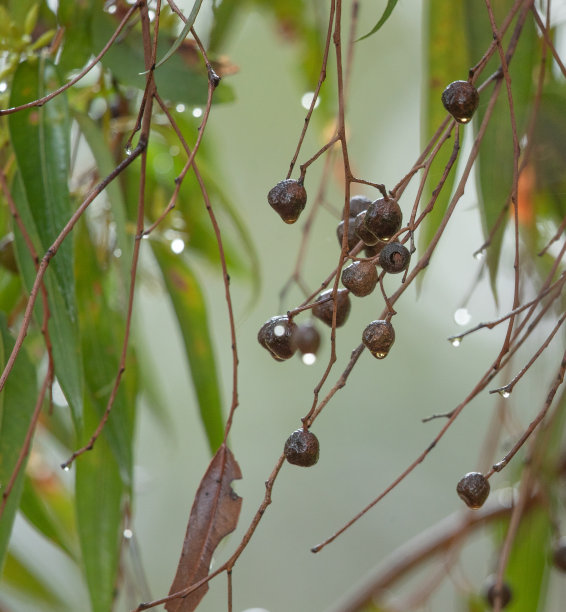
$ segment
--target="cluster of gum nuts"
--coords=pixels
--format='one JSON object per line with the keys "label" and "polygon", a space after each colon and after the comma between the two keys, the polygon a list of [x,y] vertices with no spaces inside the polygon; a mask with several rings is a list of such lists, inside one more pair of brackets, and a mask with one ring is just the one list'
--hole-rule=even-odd
{"label": "cluster of gum nuts", "polygon": [[[350,293],[357,297],[363,297],[372,293],[378,282],[377,264],[387,273],[401,273],[407,269],[411,254],[403,244],[391,240],[402,226],[402,213],[398,202],[392,197],[378,199],[374,202],[363,196],[354,196],[350,201],[347,237],[348,252],[354,250],[361,240],[366,250],[366,258],[354,261],[342,270],[341,280],[343,288],[338,289],[333,300],[333,290],[326,290],[318,295],[312,305],[312,316],[332,328],[334,320],[337,328],[343,326],[347,320],[351,309]],[[320,335],[312,321],[297,325],[289,314],[273,316],[258,331],[258,341],[278,362],[290,359],[297,350],[306,358],[311,355],[315,355],[320,345]],[[268,202],[287,224],[295,222],[304,208],[307,196],[303,185],[298,181],[287,179],[277,184],[268,194]],[[287,462],[305,467],[313,466],[319,459],[319,443],[315,435],[305,427],[292,433],[285,443],[284,451]],[[381,359],[387,356],[395,340],[394,328],[389,320],[376,320],[369,323],[363,331],[362,342],[376,358]],[[342,245],[345,224],[343,220],[337,227],[337,240]]]}
{"label": "cluster of gum nuts", "polygon": [[[350,201],[348,223],[341,221],[337,228],[338,242],[342,245],[345,227],[347,227],[347,248],[351,253],[362,240],[366,258],[355,260],[342,271],[341,280],[344,288],[337,291],[334,302],[331,289],[319,294],[312,306],[312,315],[327,325],[339,327],[346,322],[351,308],[350,293],[358,297],[368,296],[375,288],[378,281],[377,264],[387,273],[399,273],[407,270],[411,255],[403,244],[390,240],[398,233],[402,223],[402,213],[397,201],[391,197],[385,197],[372,202],[364,196],[354,196]],[[288,360],[298,350],[304,355],[315,355],[320,345],[320,335],[312,322],[297,325],[287,314],[271,317],[259,330],[258,341],[277,361]],[[302,180],[285,179],[274,186],[268,194],[268,202],[287,225],[295,223],[306,205],[307,195]],[[444,106],[457,122],[465,124],[470,121],[479,104],[479,93],[470,81],[451,82],[442,93],[441,99]],[[306,426],[293,432],[285,442],[284,452],[287,462],[307,468],[317,463],[319,456],[319,440]],[[386,357],[395,340],[395,332],[389,320],[371,321],[362,333],[362,342],[377,359]],[[480,509],[490,494],[489,480],[480,472],[470,472],[459,481],[456,488],[458,496],[472,509]],[[494,576],[489,576],[483,590],[487,601],[493,607],[499,598],[501,608],[505,608],[513,598],[510,586],[504,582],[498,590]],[[560,570],[566,572],[566,538],[560,538],[554,546],[553,563]]]}
{"label": "cluster of gum nuts", "polygon": [[[410,264],[410,253],[404,245],[394,239],[402,226],[402,211],[396,199],[388,196],[372,201],[362,195],[351,197],[347,222],[341,221],[337,228],[337,235],[340,246],[345,239],[349,253],[354,251],[361,240],[366,257],[362,259],[353,259],[352,263],[342,270],[341,279],[343,287],[334,292],[328,289],[319,294],[312,305],[312,315],[327,325],[340,327],[346,322],[351,308],[350,293],[357,297],[365,297],[374,291],[379,279],[377,264],[385,272],[393,274],[404,272]],[[297,325],[288,314],[274,316],[264,323],[258,333],[258,341],[277,362],[290,359],[298,349],[306,363],[311,363],[320,345],[320,335],[312,321]],[[295,224],[306,205],[307,194],[302,177],[298,180],[286,179],[276,184],[268,193],[268,202],[286,224]],[[466,81],[455,81],[448,86],[442,95],[442,103],[458,122],[465,123],[470,120],[479,103],[479,95],[474,86]],[[307,467],[316,464],[319,454],[319,443],[315,435],[306,426],[291,434],[285,444],[284,450],[287,461],[293,464]],[[362,341],[374,357],[381,359],[387,356],[395,340],[395,333],[390,319],[371,321],[362,332]]]}

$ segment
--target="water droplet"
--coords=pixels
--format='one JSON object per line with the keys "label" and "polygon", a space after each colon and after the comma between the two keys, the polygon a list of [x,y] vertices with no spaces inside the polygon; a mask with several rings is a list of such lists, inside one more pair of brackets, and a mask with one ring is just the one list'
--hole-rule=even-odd
{"label": "water droplet", "polygon": [[454,315],[454,319],[457,324],[463,326],[467,325],[470,321],[472,317],[467,308],[460,308],[455,311]]}
{"label": "water droplet", "polygon": [[123,537],[128,540],[132,538],[133,536],[133,531],[130,529],[129,528],[125,528],[123,531]]}
{"label": "water droplet", "polygon": [[485,252],[482,248],[481,250],[475,252],[474,254],[474,258],[479,261],[483,260],[485,256]]}
{"label": "water droplet", "polygon": [[116,248],[113,252],[114,257],[119,258],[120,258],[122,254],[122,250],[120,248]]}
{"label": "water droplet", "polygon": [[196,118],[200,118],[203,114],[203,109],[199,107],[195,107],[192,111],[192,116]]}
{"label": "water droplet", "polygon": [[[312,101],[314,97],[314,92],[306,92],[301,98],[301,104],[304,108],[308,110],[310,107],[312,103]],[[315,109],[319,106],[320,102],[320,96],[318,96],[314,106]]]}
{"label": "water droplet", "polygon": [[63,468],[63,469],[65,472],[69,472],[70,471],[70,467],[69,465],[65,465]]}
{"label": "water droplet", "polygon": [[1,82],[0,83],[0,93],[4,93],[6,91],[8,86],[7,82],[3,81]]}
{"label": "water droplet", "polygon": [[389,353],[385,352],[373,352],[372,354],[378,359],[384,359],[387,355]]}
{"label": "water droplet", "polygon": [[453,347],[458,347],[461,345],[463,338],[461,337],[454,337],[449,339]]}
{"label": "water droplet", "polygon": [[316,355],[313,353],[306,353],[302,355],[302,360],[305,365],[313,365],[316,361]]}
{"label": "water droplet", "polygon": [[184,104],[180,103],[176,105],[175,110],[179,113],[180,113],[184,112],[186,108]]}
{"label": "water droplet", "polygon": [[285,333],[285,327],[282,325],[276,325],[274,329],[274,334],[278,337],[282,337]]}
{"label": "water droplet", "polygon": [[133,151],[132,150],[131,146],[127,145],[125,148],[125,152],[127,156],[131,156]]}
{"label": "water droplet", "polygon": [[109,14],[113,14],[116,13],[117,9],[116,5],[113,4],[109,6],[105,9]]}
{"label": "water droplet", "polygon": [[176,238],[171,242],[170,247],[172,252],[176,254],[178,254],[182,253],[185,247],[185,241],[180,238]]}
{"label": "water droplet", "polygon": [[498,392],[500,395],[502,397],[506,399],[512,394],[505,388],[501,388],[503,389],[499,389]]}

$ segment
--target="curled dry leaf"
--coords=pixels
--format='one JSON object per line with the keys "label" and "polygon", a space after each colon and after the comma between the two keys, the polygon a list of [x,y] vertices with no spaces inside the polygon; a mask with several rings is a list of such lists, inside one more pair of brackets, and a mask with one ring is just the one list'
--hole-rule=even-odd
{"label": "curled dry leaf", "polygon": [[[241,508],[242,500],[231,488],[231,481],[242,478],[239,466],[230,450],[223,444],[216,453],[200,483],[191,511],[180,559],[175,577],[169,592],[170,596],[189,587],[207,576],[214,551],[222,539],[236,528]],[[209,589],[206,583],[185,597],[171,600],[164,606],[168,612],[193,612]]]}

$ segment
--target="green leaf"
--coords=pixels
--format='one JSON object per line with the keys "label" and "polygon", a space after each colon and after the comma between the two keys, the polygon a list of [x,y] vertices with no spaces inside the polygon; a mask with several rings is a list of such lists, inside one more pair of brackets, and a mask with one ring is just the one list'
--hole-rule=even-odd
{"label": "green leaf", "polygon": [[201,418],[212,453],[216,452],[223,440],[224,431],[221,396],[212,343],[208,327],[207,308],[197,279],[183,257],[173,254],[165,245],[152,241],[152,248],[160,269],[180,327],[189,364],[191,376],[197,397]]}
{"label": "green leaf", "polygon": [[[19,171],[13,185],[13,194],[20,216],[40,258],[55,240],[71,216],[71,209],[68,189],[70,124],[68,108],[65,96],[61,95],[39,108],[28,109],[8,116],[10,133]],[[51,263],[45,277],[50,309],[49,331],[52,344],[56,375],[71,407],[76,426],[80,426],[82,394],[81,359],[78,338],[78,324],[74,284],[73,251],[70,236],[63,243]],[[12,106],[33,100],[58,87],[60,82],[55,66],[46,59],[22,62],[15,73],[10,100]],[[19,231],[15,228],[16,246],[28,291],[35,276],[33,262],[28,254],[28,264],[23,264],[23,254],[26,249]]]}
{"label": "green leaf", "polygon": [[[487,131],[481,145],[478,162],[479,166],[479,192],[484,232],[487,237],[511,195],[513,174],[513,137],[506,86],[503,82]],[[538,62],[536,50],[538,46],[537,34],[532,20],[527,19],[520,37],[516,51],[510,63],[510,73],[512,84],[512,91],[519,142],[524,133],[534,90],[533,74],[534,66]],[[478,61],[493,40],[490,23],[484,6],[472,0],[467,0],[464,5],[466,13],[465,24],[472,63]],[[494,236],[487,252],[487,260],[492,286],[494,290],[499,262],[504,229],[508,221],[508,215]],[[493,85],[482,92],[480,102],[475,121],[475,130],[480,125],[487,109],[487,101],[492,91]],[[496,23],[500,24],[514,2],[506,0],[493,5]],[[498,68],[501,63],[497,52],[485,69],[483,74],[488,75]],[[503,48],[506,49],[510,35],[509,31],[503,41]]]}
{"label": "green leaf", "polygon": [[[428,70],[425,92],[423,99],[425,106],[423,128],[423,144],[428,143],[448,114],[441,101],[441,94],[448,84],[455,80],[464,78],[467,73],[469,62],[466,46],[462,44],[462,31],[464,18],[463,5],[459,2],[447,3],[443,0],[430,0],[426,17],[426,48],[428,56],[426,62]],[[428,245],[443,218],[450,199],[455,176],[455,168],[453,167],[445,182],[432,210],[423,223],[420,233],[420,244],[423,249]],[[433,191],[437,186],[453,151],[454,137],[446,141],[433,162],[429,173],[423,206],[427,205]]]}
{"label": "green leaf", "polygon": [[513,594],[513,599],[507,607],[505,612],[531,612],[545,609],[544,601],[546,597],[549,568],[548,557],[552,532],[552,527],[547,509],[537,509],[528,513],[522,518],[505,573],[505,579],[511,587]]}
{"label": "green leaf", "polygon": [[[163,99],[188,105],[205,105],[208,93],[208,76],[201,57],[191,48],[185,53],[177,53],[171,57],[169,61],[155,72],[155,80],[159,93]],[[102,64],[111,71],[118,81],[125,85],[143,90],[146,82],[142,35],[136,30],[130,30],[127,35],[120,37],[102,59]],[[95,11],[91,22],[93,47],[100,50],[111,37],[117,24],[111,16],[100,11]],[[215,103],[233,100],[233,94],[229,86],[224,82],[216,89],[213,99]],[[158,44],[158,54],[163,54],[170,42],[166,36],[160,36],[160,44]]]}
{"label": "green leaf", "polygon": [[357,40],[362,40],[372,35],[378,31],[385,23],[389,18],[394,10],[398,0],[388,0],[387,5],[381,17],[371,31]]}
{"label": "green leaf", "polygon": [[[11,374],[8,378],[2,393],[3,399],[0,426],[0,482],[4,490],[13,473],[29,427],[35,407],[37,391],[37,384],[35,370],[23,349],[17,357]],[[19,506],[23,484],[25,466],[27,462],[27,456],[21,467],[6,505],[0,523],[0,574],[2,568],[16,512]],[[1,355],[3,355],[2,366],[6,357],[11,353],[14,342],[8,331],[5,317],[0,314]]]}
{"label": "green leaf", "polygon": [[[123,337],[125,333],[125,319],[121,313],[114,311],[106,300],[104,286],[109,280],[110,271],[105,276],[96,259],[96,247],[91,239],[84,223],[80,223],[77,229],[80,247],[76,254],[78,268],[81,272],[77,277],[77,293],[81,307],[80,315],[82,348],[85,366],[85,381],[91,403],[100,421],[105,411],[119,371]],[[133,466],[133,435],[135,412],[135,390],[126,384],[128,380],[135,380],[136,374],[135,362],[128,358],[127,366],[113,403],[111,415],[104,428],[104,434],[118,462],[122,479],[126,486],[131,487]]]}
{"label": "green leaf", "polygon": [[57,12],[59,26],[64,28],[65,35],[61,52],[58,58],[58,64],[62,72],[66,73],[74,69],[81,69],[93,54],[99,53],[101,49],[94,48],[92,44],[90,23],[94,8],[94,2],[82,0],[59,0]]}
{"label": "green leaf", "polygon": [[[123,284],[129,283],[130,266],[133,250],[134,236],[132,232],[128,233],[127,228],[126,206],[120,181],[112,181],[106,188],[104,192],[110,202],[113,220],[116,228],[116,247],[120,249],[122,255],[119,259]],[[85,114],[76,112],[74,116],[95,160],[100,177],[108,176],[115,168],[112,155],[104,140],[102,133],[98,125]]]}
{"label": "green leaf", "polygon": [[156,64],[155,68],[159,67],[167,61],[181,45],[189,33],[193,26],[202,4],[202,0],[195,0],[188,18],[181,32],[164,56]]}
{"label": "green leaf", "polygon": [[[75,493],[79,539],[82,551],[83,563],[93,612],[107,612],[112,609],[119,566],[122,516],[122,509],[124,490],[117,461],[103,433],[98,439],[92,451],[78,458],[75,464],[76,470]],[[85,401],[85,431],[92,432],[99,423],[99,416],[87,397]],[[85,437],[81,443],[89,441]]]}

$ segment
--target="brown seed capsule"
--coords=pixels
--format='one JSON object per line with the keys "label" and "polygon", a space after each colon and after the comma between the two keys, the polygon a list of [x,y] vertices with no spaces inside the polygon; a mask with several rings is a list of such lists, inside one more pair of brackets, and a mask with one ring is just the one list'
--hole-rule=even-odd
{"label": "brown seed capsule", "polygon": [[362,342],[367,347],[374,357],[381,359],[385,358],[395,341],[395,334],[393,326],[389,321],[383,320],[374,320],[364,330],[362,336]]}
{"label": "brown seed capsule", "polygon": [[479,94],[476,88],[470,83],[466,81],[456,81],[449,84],[443,92],[441,97],[443,105],[450,114],[460,123],[468,123],[471,119],[479,104]]}
{"label": "brown seed capsule", "polygon": [[281,217],[285,223],[290,224],[295,223],[299,217],[306,204],[307,198],[307,193],[302,183],[296,180],[290,179],[286,179],[276,184],[269,192],[267,197],[270,205]]}
{"label": "brown seed capsule", "polygon": [[379,242],[379,240],[371,231],[367,229],[364,222],[367,211],[362,211],[355,217],[354,224],[355,232],[360,240],[361,239],[367,246],[372,246]]}
{"label": "brown seed capsule", "polygon": [[457,483],[457,492],[460,498],[465,502],[467,506],[473,509],[478,509],[485,503],[490,491],[490,486],[489,482],[484,475],[478,472],[469,472]]}
{"label": "brown seed capsule", "polygon": [[402,211],[397,201],[391,198],[387,199],[382,198],[372,202],[368,208],[365,216],[364,223],[365,229],[372,233],[376,238],[385,242],[389,241],[396,233],[400,229],[402,222]]}
{"label": "brown seed capsule", "polygon": [[361,195],[357,195],[350,198],[349,215],[351,217],[356,217],[361,211],[366,211],[371,203],[371,199]]}
{"label": "brown seed capsule", "polygon": [[512,592],[510,586],[505,582],[503,582],[499,590],[496,587],[496,575],[491,575],[485,580],[484,588],[485,598],[492,608],[495,606],[496,601],[496,597],[498,594],[501,601],[501,609],[505,608],[512,601]]}
{"label": "brown seed capsule", "polygon": [[369,261],[356,261],[343,269],[341,277],[342,283],[353,294],[358,297],[363,297],[369,295],[374,289],[378,280],[378,274],[375,264]]}
{"label": "brown seed capsule", "polygon": [[379,257],[379,264],[385,272],[393,274],[403,272],[409,266],[410,260],[410,254],[407,248],[403,245],[397,242],[393,242],[385,245],[381,251]]}
{"label": "brown seed capsule", "polygon": [[[332,322],[334,305],[332,298],[332,290],[328,290],[321,293],[316,299],[312,311],[314,316],[330,326],[332,326]],[[336,327],[342,326],[346,321],[350,311],[351,303],[347,289],[338,289],[336,297]]]}
{"label": "brown seed capsule", "polygon": [[313,322],[308,321],[297,326],[294,331],[292,337],[292,345],[302,354],[316,354],[320,346],[321,339],[320,334]]}
{"label": "brown seed capsule", "polygon": [[[360,240],[359,236],[356,234],[355,225],[355,218],[349,218],[348,231],[348,251],[351,251],[357,244]],[[342,246],[342,242],[344,230],[344,221],[341,221],[337,227],[337,236],[340,247]]]}
{"label": "brown seed capsule", "polygon": [[552,558],[555,567],[561,571],[566,573],[566,537],[561,537],[554,545]]}
{"label": "brown seed capsule", "polygon": [[286,460],[292,464],[304,467],[309,467],[315,465],[319,458],[319,442],[316,436],[308,430],[302,429],[298,429],[292,433],[286,441],[284,447],[284,452]]}
{"label": "brown seed capsule", "polygon": [[281,361],[291,358],[294,354],[296,350],[292,342],[292,336],[297,326],[294,322],[290,322],[286,315],[275,316],[268,320],[260,329],[257,337],[260,344],[267,349],[274,359]]}
{"label": "brown seed capsule", "polygon": [[375,245],[367,246],[364,249],[365,256],[369,258],[372,258],[379,254],[383,248],[387,243],[380,241],[378,241]]}

